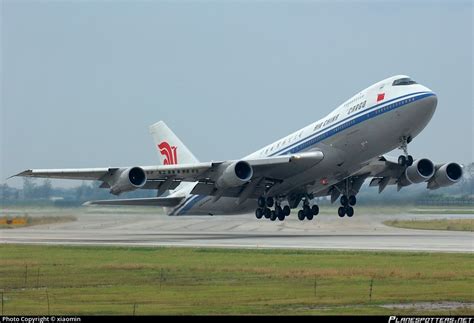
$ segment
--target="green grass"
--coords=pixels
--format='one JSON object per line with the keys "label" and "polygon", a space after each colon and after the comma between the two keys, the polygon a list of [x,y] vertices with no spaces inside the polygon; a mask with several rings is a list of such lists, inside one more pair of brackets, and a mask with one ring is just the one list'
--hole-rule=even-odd
{"label": "green grass", "polygon": [[432,220],[395,220],[382,222],[386,225],[402,228],[416,229],[431,230],[438,230],[461,231],[473,231],[474,227],[474,219],[436,219]]}
{"label": "green grass", "polygon": [[460,207],[453,206],[451,207],[428,207],[418,208],[410,210],[410,213],[417,214],[474,214],[474,208],[470,207],[466,207],[458,206]]}
{"label": "green grass", "polygon": [[[37,315],[48,314],[48,297],[50,305],[50,314],[131,314],[136,303],[136,314],[384,314],[448,314],[473,315],[473,258],[471,254],[401,253],[263,250],[241,250],[186,248],[137,248],[0,245],[0,289],[4,294],[4,315]],[[432,301],[456,301],[470,304],[450,311],[440,310],[389,309],[379,306],[388,303],[427,302]],[[373,278],[372,300],[369,299],[370,282]]]}

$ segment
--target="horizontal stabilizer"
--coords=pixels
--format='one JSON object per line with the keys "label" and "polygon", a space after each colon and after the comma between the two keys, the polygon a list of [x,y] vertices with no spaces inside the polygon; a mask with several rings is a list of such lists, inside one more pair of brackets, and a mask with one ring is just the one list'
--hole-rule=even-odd
{"label": "horizontal stabilizer", "polygon": [[154,197],[152,198],[146,198],[124,199],[107,200],[89,201],[82,204],[86,206],[103,205],[119,205],[142,206],[149,206],[168,207],[172,207],[176,206],[181,202],[184,197]]}

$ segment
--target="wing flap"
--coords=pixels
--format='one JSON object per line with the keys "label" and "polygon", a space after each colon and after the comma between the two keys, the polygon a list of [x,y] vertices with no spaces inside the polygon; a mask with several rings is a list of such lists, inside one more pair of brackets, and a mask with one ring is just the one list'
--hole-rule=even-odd
{"label": "wing flap", "polygon": [[143,187],[140,188],[143,189],[156,189],[173,190],[177,188],[181,182],[182,181],[177,180],[173,180],[171,179],[169,180],[147,180],[147,181]]}
{"label": "wing flap", "polygon": [[368,176],[373,177],[369,185],[371,187],[379,187],[379,193],[385,190],[388,185],[396,185],[398,182],[398,180],[402,175],[406,168],[406,167],[399,165],[396,158],[389,156],[381,156],[373,160],[361,169],[358,173],[359,174],[367,172]]}

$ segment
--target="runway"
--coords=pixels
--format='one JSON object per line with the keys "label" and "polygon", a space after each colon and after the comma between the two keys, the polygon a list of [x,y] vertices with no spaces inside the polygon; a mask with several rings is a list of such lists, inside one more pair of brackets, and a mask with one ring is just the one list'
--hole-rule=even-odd
{"label": "runway", "polygon": [[[253,215],[217,216],[195,216],[173,217],[148,211],[140,212],[127,210],[89,208],[63,209],[61,214],[74,215],[78,221],[4,230],[0,230],[0,243],[46,244],[51,245],[97,245],[130,246],[163,246],[259,248],[319,249],[338,250],[380,250],[405,251],[474,252],[474,233],[467,232],[402,229],[385,226],[382,221],[392,219],[467,217],[460,215],[418,215],[408,214],[386,215],[358,214],[352,218],[340,218],[336,215],[330,214],[319,215],[312,221],[299,221],[293,214],[284,221],[257,220]],[[51,211],[29,212],[30,216],[37,216],[51,213]]]}

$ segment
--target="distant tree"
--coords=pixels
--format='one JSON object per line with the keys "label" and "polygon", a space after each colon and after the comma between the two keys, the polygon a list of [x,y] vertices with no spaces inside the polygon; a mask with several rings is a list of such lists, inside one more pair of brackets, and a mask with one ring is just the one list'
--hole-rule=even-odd
{"label": "distant tree", "polygon": [[52,191],[52,184],[50,179],[45,179],[42,186],[39,187],[39,197],[43,198],[48,199],[51,197]]}
{"label": "distant tree", "polygon": [[33,199],[37,198],[37,186],[32,179],[28,178],[24,177],[26,178],[23,178],[23,191],[24,199]]}
{"label": "distant tree", "polygon": [[85,192],[87,189],[85,182],[83,181],[80,186],[79,186],[75,188],[76,194],[76,200],[80,201],[84,199]]}
{"label": "distant tree", "polygon": [[5,200],[9,199],[10,195],[10,189],[7,183],[4,184],[0,185],[0,200]]}

